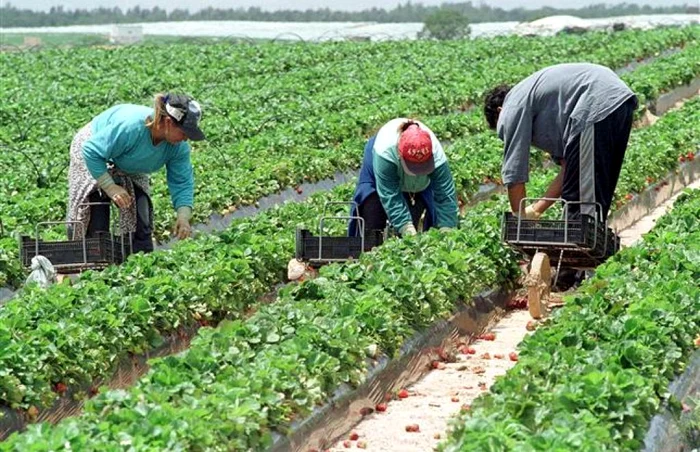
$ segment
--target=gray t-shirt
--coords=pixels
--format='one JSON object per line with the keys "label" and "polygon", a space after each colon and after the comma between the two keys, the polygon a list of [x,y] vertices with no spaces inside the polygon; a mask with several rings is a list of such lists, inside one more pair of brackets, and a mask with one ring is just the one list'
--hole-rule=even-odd
{"label": "gray t-shirt", "polygon": [[505,155],[502,170],[502,180],[505,185],[527,182],[529,169],[529,149],[531,145],[549,153],[557,162],[563,158],[566,146],[583,131],[586,125],[601,121],[635,94],[611,69],[599,65],[584,63],[575,63],[550,66],[537,72],[523,80],[512,88],[505,98],[497,126],[498,135],[504,142]]}

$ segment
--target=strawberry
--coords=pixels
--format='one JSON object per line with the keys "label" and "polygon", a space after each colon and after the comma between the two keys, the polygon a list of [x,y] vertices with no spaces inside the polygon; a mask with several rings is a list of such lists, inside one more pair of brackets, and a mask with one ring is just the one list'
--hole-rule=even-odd
{"label": "strawberry", "polygon": [[351,448],[352,447],[352,443],[348,440],[344,440],[346,441],[343,441],[343,447],[347,448]]}
{"label": "strawberry", "polygon": [[518,360],[518,354],[515,352],[511,352],[509,355],[509,359],[512,361],[517,362]]}
{"label": "strawberry", "polygon": [[420,430],[420,429],[418,424],[410,424],[405,427],[406,432],[419,432]]}
{"label": "strawberry", "polygon": [[357,441],[359,438],[359,434],[356,432],[352,432],[349,437],[349,440],[353,441]]}
{"label": "strawberry", "polygon": [[367,443],[364,441],[358,441],[356,444],[357,448],[364,449],[368,448],[367,447]]}
{"label": "strawberry", "polygon": [[385,412],[387,409],[387,404],[385,403],[380,403],[376,405],[375,410],[378,412]]}
{"label": "strawberry", "polygon": [[406,389],[402,389],[398,392],[397,396],[401,399],[404,399],[410,396],[407,390]]}

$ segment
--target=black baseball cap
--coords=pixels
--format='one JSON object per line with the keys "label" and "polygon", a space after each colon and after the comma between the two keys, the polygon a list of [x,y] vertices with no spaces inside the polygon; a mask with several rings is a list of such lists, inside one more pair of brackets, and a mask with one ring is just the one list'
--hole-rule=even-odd
{"label": "black baseball cap", "polygon": [[189,96],[178,94],[167,94],[164,99],[165,109],[168,115],[185,134],[191,141],[200,141],[206,138],[199,126],[199,122],[202,114],[200,105]]}

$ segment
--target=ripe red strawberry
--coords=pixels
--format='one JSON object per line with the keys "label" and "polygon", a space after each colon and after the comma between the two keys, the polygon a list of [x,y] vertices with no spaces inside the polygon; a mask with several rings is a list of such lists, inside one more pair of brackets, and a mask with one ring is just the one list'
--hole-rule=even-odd
{"label": "ripe red strawberry", "polygon": [[397,395],[400,399],[404,399],[410,396],[407,390],[405,389],[401,389],[397,394]]}
{"label": "ripe red strawberry", "polygon": [[357,448],[364,449],[368,448],[367,447],[367,443],[364,441],[359,441],[356,443],[357,447]]}
{"label": "ripe red strawberry", "polygon": [[405,427],[405,430],[408,432],[419,432],[420,430],[420,428],[418,424],[410,424]]}
{"label": "ripe red strawberry", "polygon": [[512,361],[517,362],[518,360],[518,354],[515,352],[511,352],[509,355],[509,359]]}
{"label": "ripe red strawberry", "polygon": [[387,404],[385,403],[378,403],[375,408],[377,412],[385,412],[387,409]]}
{"label": "ripe red strawberry", "polygon": [[351,448],[352,447],[352,443],[348,440],[344,440],[346,441],[343,441],[343,447],[347,448]]}
{"label": "ripe red strawberry", "polygon": [[359,434],[356,432],[352,432],[349,437],[349,440],[353,441],[357,441],[359,438]]}

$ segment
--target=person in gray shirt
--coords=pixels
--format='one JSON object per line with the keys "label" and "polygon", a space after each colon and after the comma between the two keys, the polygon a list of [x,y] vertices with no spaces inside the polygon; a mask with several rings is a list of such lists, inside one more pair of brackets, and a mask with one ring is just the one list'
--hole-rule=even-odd
{"label": "person in gray shirt", "polygon": [[[627,85],[609,68],[594,64],[577,63],[554,65],[538,71],[512,87],[502,85],[489,92],[485,99],[484,112],[490,128],[495,129],[504,143],[504,161],[502,167],[502,181],[507,186],[511,210],[527,219],[537,219],[554,202],[541,200],[521,209],[521,202],[526,196],[525,184],[528,180],[530,145],[534,146],[549,153],[554,161],[561,166],[561,170],[543,196],[549,198],[562,198],[569,201],[596,202],[602,205],[602,220],[607,218],[628,142],[637,103],[636,97]],[[594,204],[571,205],[568,209],[571,215],[587,214],[593,216],[598,210]]]}

